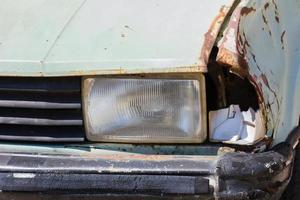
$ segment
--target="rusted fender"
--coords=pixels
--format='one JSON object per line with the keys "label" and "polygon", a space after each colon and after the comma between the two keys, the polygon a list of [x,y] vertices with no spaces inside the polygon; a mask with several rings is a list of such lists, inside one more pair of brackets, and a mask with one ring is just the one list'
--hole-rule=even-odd
{"label": "rusted fender", "polygon": [[230,68],[231,71],[244,78],[248,78],[253,83],[260,98],[261,104],[265,109],[265,113],[267,120],[268,135],[274,135],[275,143],[279,143],[286,138],[289,131],[299,123],[300,107],[300,90],[296,88],[300,83],[299,63],[300,45],[299,40],[300,30],[298,20],[300,16],[300,0],[283,1],[277,0],[241,0],[239,4],[232,14],[227,27],[222,38],[218,43],[219,50],[217,60],[221,64]]}

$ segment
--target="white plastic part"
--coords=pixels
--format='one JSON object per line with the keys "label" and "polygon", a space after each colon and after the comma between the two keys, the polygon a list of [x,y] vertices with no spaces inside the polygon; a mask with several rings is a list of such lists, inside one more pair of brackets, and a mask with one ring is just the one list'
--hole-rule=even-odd
{"label": "white plastic part", "polygon": [[264,138],[266,130],[265,128],[263,119],[260,110],[255,112],[251,107],[248,111],[244,112],[241,111],[238,105],[231,105],[229,108],[222,109],[215,111],[211,111],[209,114],[209,120],[210,140],[218,142],[226,142],[238,144],[252,144],[261,139]]}

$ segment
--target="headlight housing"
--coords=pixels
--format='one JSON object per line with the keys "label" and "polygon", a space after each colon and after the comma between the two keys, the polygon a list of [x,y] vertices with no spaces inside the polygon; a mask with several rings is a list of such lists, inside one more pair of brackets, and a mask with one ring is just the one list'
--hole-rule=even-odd
{"label": "headlight housing", "polygon": [[83,81],[83,93],[85,126],[88,139],[92,141],[142,143],[193,143],[202,142],[206,137],[206,114],[204,82],[203,74],[199,74],[196,78],[191,79],[187,78],[131,78],[97,77],[85,78]]}

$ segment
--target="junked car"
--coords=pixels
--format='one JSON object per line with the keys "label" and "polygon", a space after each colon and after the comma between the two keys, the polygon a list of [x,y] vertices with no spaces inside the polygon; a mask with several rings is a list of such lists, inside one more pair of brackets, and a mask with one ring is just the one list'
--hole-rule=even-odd
{"label": "junked car", "polygon": [[299,172],[297,146],[300,135],[299,129],[300,103],[299,45],[297,39],[300,32],[298,20],[300,13],[300,1],[258,0],[220,0],[216,1],[182,0],[71,0],[0,0],[0,199],[211,199],[280,199],[283,193],[287,189],[282,198],[296,200],[299,194],[297,190]]}

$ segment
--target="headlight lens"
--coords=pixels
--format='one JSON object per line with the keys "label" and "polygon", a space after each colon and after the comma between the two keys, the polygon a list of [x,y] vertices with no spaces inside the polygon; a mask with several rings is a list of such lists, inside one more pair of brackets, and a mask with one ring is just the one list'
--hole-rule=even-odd
{"label": "headlight lens", "polygon": [[202,100],[204,95],[203,86],[203,79],[193,80],[150,79],[98,78],[86,78],[83,83],[84,97],[85,122],[88,139],[93,141],[128,142],[151,143],[165,143],[186,142],[193,143],[203,141],[206,137],[206,131],[205,106]]}

